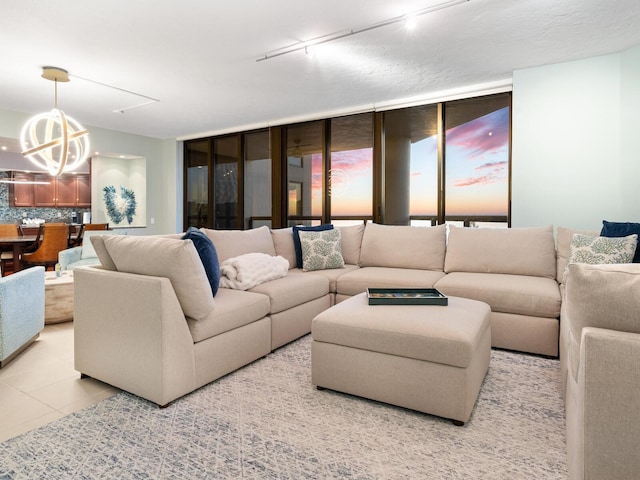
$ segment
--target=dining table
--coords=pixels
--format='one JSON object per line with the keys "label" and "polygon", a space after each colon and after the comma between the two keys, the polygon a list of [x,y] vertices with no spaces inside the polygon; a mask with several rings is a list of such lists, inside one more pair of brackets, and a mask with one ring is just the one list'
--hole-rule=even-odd
{"label": "dining table", "polygon": [[16,235],[12,236],[0,236],[0,246],[11,246],[13,253],[13,271],[16,272],[22,269],[22,263],[20,257],[22,247],[32,244],[36,239],[38,235],[24,235],[22,236]]}

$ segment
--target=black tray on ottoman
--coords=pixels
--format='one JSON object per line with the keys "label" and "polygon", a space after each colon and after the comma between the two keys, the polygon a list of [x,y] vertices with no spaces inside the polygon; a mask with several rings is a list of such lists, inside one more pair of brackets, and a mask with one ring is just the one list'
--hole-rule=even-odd
{"label": "black tray on ottoman", "polygon": [[437,305],[444,306],[448,305],[448,298],[443,294],[434,288],[368,288],[367,293],[369,305]]}

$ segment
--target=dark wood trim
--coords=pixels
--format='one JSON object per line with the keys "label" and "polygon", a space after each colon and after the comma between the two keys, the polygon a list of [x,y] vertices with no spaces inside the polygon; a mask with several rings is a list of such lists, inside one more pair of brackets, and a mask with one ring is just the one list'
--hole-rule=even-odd
{"label": "dark wood trim", "polygon": [[385,161],[385,143],[384,112],[375,112],[374,119],[373,158],[373,187],[372,198],[373,202],[372,209],[373,221],[380,224],[384,223],[385,213],[385,185],[384,181]]}
{"label": "dark wood trim", "polygon": [[438,177],[437,197],[437,215],[438,217],[437,224],[445,224],[445,195],[446,176],[445,140],[445,109],[443,103],[437,103],[437,133],[438,139],[437,143],[438,159],[437,173]]}
{"label": "dark wood trim", "polygon": [[322,157],[323,165],[323,183],[322,218],[322,223],[331,223],[331,217],[330,175],[331,163],[331,119],[324,119],[322,123],[323,152]]}
{"label": "dark wood trim", "polygon": [[272,180],[272,228],[282,228],[286,227],[287,219],[287,180],[288,176],[286,160],[286,152],[284,146],[286,146],[286,128],[277,126],[270,129],[270,133]]}

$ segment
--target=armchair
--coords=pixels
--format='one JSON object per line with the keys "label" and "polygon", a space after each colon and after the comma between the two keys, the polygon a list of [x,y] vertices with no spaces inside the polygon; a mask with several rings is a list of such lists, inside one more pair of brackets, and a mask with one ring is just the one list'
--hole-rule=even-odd
{"label": "armchair", "polygon": [[44,283],[45,279],[44,268],[40,266],[27,269],[17,272],[9,276],[0,278],[0,368],[4,367],[35,340],[44,326]]}
{"label": "armchair", "polygon": [[79,266],[101,264],[90,240],[92,236],[111,235],[116,235],[117,232],[106,230],[86,230],[84,233],[84,238],[81,246],[74,247],[60,251],[58,255],[58,262],[62,270],[71,270]]}
{"label": "armchair", "polygon": [[640,390],[640,264],[591,265],[571,264],[567,278],[564,314],[561,321],[563,330],[564,355],[561,359],[563,373],[566,377],[566,420],[569,473],[571,479],[590,479],[605,478],[609,480],[636,478],[640,469],[640,402],[638,398]]}

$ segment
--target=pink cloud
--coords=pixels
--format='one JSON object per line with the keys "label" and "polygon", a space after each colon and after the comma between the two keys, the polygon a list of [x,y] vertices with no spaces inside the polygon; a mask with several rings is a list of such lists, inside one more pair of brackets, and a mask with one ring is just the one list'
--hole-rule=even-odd
{"label": "pink cloud", "polygon": [[505,161],[499,161],[497,162],[492,162],[486,163],[475,168],[476,171],[478,171],[487,169],[491,169],[495,171],[499,171],[507,167],[509,162]]}
{"label": "pink cloud", "polygon": [[508,144],[509,138],[509,125],[508,118],[510,108],[506,107],[466,123],[447,130],[446,135],[446,141],[448,145],[466,149],[468,152],[468,158],[473,159],[477,157],[481,154],[493,153],[502,149]]}
{"label": "pink cloud", "polygon": [[495,183],[503,179],[498,179],[490,175],[486,175],[488,176],[472,177],[458,180],[454,182],[453,187],[465,187],[474,185],[479,184],[483,184],[483,185]]}

